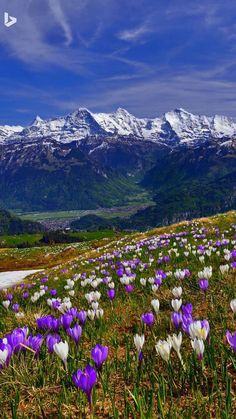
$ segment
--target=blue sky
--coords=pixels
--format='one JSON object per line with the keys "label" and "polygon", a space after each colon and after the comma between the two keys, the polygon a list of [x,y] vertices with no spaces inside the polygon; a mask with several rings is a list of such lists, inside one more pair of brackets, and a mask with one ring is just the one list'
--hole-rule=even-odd
{"label": "blue sky", "polygon": [[4,10],[18,18],[17,25],[7,29],[0,23],[0,124],[29,124],[37,113],[44,118],[65,114],[79,107],[86,107],[93,111],[112,111],[119,107],[123,107],[137,116],[154,117],[179,106],[195,113],[211,115],[217,113],[236,117],[236,2],[227,0],[168,0],[1,0],[0,11],[3,19]]}

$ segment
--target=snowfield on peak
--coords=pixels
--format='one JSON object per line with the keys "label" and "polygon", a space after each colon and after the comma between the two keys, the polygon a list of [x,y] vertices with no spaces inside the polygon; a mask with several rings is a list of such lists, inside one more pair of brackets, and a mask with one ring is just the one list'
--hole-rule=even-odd
{"label": "snowfield on peak", "polygon": [[13,135],[19,134],[24,128],[21,126],[15,126],[3,125],[5,126],[0,126],[0,143],[4,141],[7,137],[8,138]]}
{"label": "snowfield on peak", "polygon": [[130,136],[138,138],[142,140],[172,144],[180,143],[189,144],[210,139],[222,139],[222,141],[236,136],[236,119],[217,115],[210,117],[202,115],[195,115],[180,108],[166,113],[160,117],[154,118],[138,118],[131,114],[126,109],[118,108],[114,113],[94,113],[85,108],[80,108],[76,111],[71,113],[67,116],[43,120],[41,117],[37,116],[31,125],[24,128],[20,126],[0,126],[0,143],[12,141],[24,140],[24,141],[41,138],[46,138],[55,140],[62,143],[68,143],[89,137],[96,136],[106,137],[123,136]]}

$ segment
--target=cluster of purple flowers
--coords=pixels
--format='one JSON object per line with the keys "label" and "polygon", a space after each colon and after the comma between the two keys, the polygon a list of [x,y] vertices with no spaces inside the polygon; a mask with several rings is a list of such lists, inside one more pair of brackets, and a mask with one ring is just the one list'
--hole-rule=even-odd
{"label": "cluster of purple flowers", "polygon": [[[92,390],[97,381],[97,373],[95,369],[88,363],[84,370],[79,369],[73,374],[72,378],[73,382],[76,387],[81,389],[86,395],[90,406],[90,410],[92,410]],[[98,344],[92,349],[91,354],[92,358],[98,371],[101,371],[102,365],[106,360],[108,356],[108,347]]]}

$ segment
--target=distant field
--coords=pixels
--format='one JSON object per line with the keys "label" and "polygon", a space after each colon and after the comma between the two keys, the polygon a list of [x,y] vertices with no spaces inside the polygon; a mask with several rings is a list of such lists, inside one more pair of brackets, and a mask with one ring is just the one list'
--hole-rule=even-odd
{"label": "distant field", "polygon": [[[0,236],[0,243],[5,237],[6,243],[5,248],[0,248],[0,272],[11,270],[31,268],[46,268],[63,262],[64,263],[82,254],[89,249],[93,249],[105,244],[113,240],[118,240],[125,235],[122,233],[116,233],[110,230],[102,230],[104,231],[77,233],[71,233],[71,235],[80,239],[83,240],[77,243],[56,244],[49,246],[37,246],[37,240],[43,236],[41,234],[12,236]],[[29,243],[36,244],[32,247],[26,248],[17,248],[16,246],[28,240]]]}
{"label": "distant field", "polygon": [[14,212],[24,220],[40,221],[53,220],[61,220],[70,221],[86,215],[92,214],[96,214],[97,216],[101,216],[105,218],[118,217],[127,217],[135,213],[140,209],[152,205],[153,203],[147,193],[144,193],[137,196],[136,200],[132,200],[128,205],[119,207],[105,208],[82,210],[60,211],[38,212],[29,212],[25,213],[18,210]]}
{"label": "distant field", "polygon": [[42,238],[42,234],[38,233],[40,234],[30,234],[10,235],[6,235],[0,236],[0,247],[14,247],[26,242],[30,244],[36,243],[37,242]]}
{"label": "distant field", "polygon": [[[0,248],[16,247],[24,243],[28,243],[30,245],[37,245],[39,241],[43,236],[42,232],[38,234],[30,234],[12,235],[8,235],[0,236]],[[78,241],[83,241],[87,242],[93,240],[99,240],[105,238],[112,238],[115,233],[111,230],[100,230],[102,231],[80,232],[73,232],[69,235],[78,239]]]}

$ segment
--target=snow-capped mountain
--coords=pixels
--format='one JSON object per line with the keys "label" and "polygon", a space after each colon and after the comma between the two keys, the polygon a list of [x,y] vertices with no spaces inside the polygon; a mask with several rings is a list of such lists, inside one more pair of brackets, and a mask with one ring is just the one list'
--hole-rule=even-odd
{"label": "snow-capped mountain", "polygon": [[[0,127],[0,205],[10,209],[20,209],[28,211],[37,211],[81,209],[89,209],[104,206],[110,207],[129,203],[132,198],[141,197],[145,192],[155,200],[162,199],[162,215],[174,208],[175,214],[179,204],[182,209],[182,195],[187,194],[184,211],[188,211],[188,205],[190,201],[197,207],[207,208],[201,214],[235,207],[236,193],[235,189],[236,127],[236,120],[221,116],[210,117],[194,115],[182,109],[176,109],[156,118],[137,118],[124,109],[119,109],[113,113],[93,113],[83,107],[67,116],[44,120],[37,116],[30,126],[24,127]],[[155,210],[150,208],[154,223],[159,212],[159,207]],[[205,197],[201,198],[202,184],[206,185]]]}
{"label": "snow-capped mountain", "polygon": [[236,135],[236,119],[218,115],[210,117],[190,113],[181,108],[166,113],[160,117],[151,119],[145,118],[138,118],[128,112],[127,110],[119,108],[113,113],[94,113],[85,108],[79,108],[78,110],[66,116],[44,120],[37,116],[31,125],[24,128],[19,126],[15,127],[6,126],[0,127],[0,143],[21,140],[25,141],[40,138],[40,139],[47,138],[63,143],[68,143],[89,137],[96,136],[111,137],[118,136],[131,136],[138,139],[171,144],[182,143],[190,145],[198,140],[219,139],[230,139]]}
{"label": "snow-capped mountain", "polygon": [[5,126],[0,126],[0,143],[4,141],[5,139],[18,134],[24,129],[22,126],[15,126],[3,125]]}

